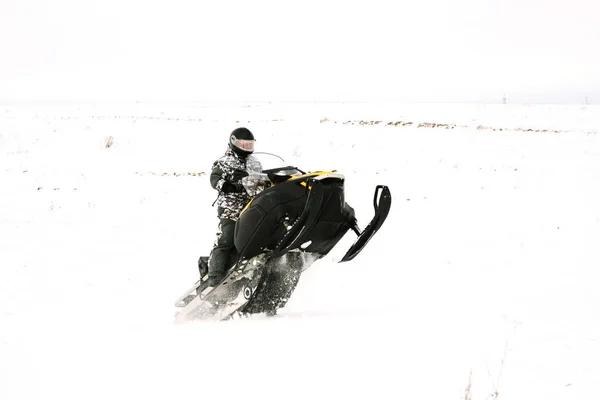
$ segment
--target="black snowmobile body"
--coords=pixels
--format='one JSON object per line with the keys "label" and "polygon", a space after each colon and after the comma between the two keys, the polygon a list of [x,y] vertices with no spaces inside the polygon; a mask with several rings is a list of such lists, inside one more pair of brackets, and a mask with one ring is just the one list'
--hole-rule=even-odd
{"label": "black snowmobile body", "polygon": [[263,313],[272,314],[285,305],[298,283],[301,273],[317,260],[328,254],[349,230],[353,230],[359,237],[339,262],[349,261],[356,257],[382,225],[388,215],[391,205],[391,194],[387,186],[380,185],[375,188],[374,203],[375,215],[369,225],[362,232],[358,227],[354,210],[345,202],[344,189],[344,176],[335,172],[316,172],[306,174],[293,166],[262,171],[271,185],[253,197],[241,213],[235,229],[234,243],[239,256],[226,277],[218,286],[209,290],[202,287],[202,280],[175,304],[182,308],[176,319],[181,322],[194,318],[225,319],[235,313],[248,314]]}
{"label": "black snowmobile body", "polygon": [[301,246],[305,252],[326,255],[352,226],[355,220],[354,210],[344,201],[344,181],[341,175],[333,173],[317,173],[313,174],[305,174],[275,185],[261,192],[244,208],[236,225],[234,243],[239,254],[244,257],[251,258],[267,250],[273,250],[273,257],[278,257]]}

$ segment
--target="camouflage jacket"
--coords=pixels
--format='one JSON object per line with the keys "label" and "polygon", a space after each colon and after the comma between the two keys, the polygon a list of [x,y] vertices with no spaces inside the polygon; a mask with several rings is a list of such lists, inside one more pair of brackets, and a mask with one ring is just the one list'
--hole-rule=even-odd
{"label": "camouflage jacket", "polygon": [[216,201],[218,208],[218,212],[219,218],[225,218],[237,221],[241,211],[250,200],[250,196],[245,191],[240,193],[223,193],[221,190],[224,183],[228,181],[231,182],[232,177],[235,170],[254,171],[261,171],[262,167],[259,161],[251,155],[245,158],[240,157],[229,148],[224,155],[213,163],[210,179],[211,186],[220,192]]}

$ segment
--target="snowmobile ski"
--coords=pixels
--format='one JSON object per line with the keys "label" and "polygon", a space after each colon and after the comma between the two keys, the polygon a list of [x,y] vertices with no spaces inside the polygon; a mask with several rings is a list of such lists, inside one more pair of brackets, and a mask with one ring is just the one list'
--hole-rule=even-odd
{"label": "snowmobile ski", "polygon": [[374,217],[364,231],[360,232],[355,220],[352,228],[358,236],[358,238],[345,255],[340,262],[345,262],[354,259],[362,250],[379,229],[387,218],[391,205],[391,194],[389,188],[384,185],[378,185],[376,188],[373,202],[375,211]]}

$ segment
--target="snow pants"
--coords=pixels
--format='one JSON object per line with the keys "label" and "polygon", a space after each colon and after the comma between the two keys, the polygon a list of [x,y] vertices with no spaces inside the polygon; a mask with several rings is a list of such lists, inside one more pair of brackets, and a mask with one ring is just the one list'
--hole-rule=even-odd
{"label": "snow pants", "polygon": [[215,242],[208,261],[208,273],[209,277],[223,277],[236,260],[237,256],[237,252],[234,245],[234,233],[236,221],[225,218],[220,218],[216,241]]}

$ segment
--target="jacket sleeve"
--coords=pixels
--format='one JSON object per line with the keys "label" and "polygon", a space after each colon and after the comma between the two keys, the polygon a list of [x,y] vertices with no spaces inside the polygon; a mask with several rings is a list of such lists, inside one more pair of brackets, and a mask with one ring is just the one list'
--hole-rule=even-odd
{"label": "jacket sleeve", "polygon": [[210,177],[210,183],[212,187],[213,188],[217,190],[221,191],[223,184],[226,182],[225,175],[221,167],[216,163],[215,164],[212,169]]}

